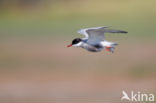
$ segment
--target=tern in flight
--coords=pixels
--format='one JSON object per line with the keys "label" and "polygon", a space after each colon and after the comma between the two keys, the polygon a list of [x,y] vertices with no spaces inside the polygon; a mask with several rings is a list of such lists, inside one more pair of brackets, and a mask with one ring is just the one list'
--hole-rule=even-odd
{"label": "tern in flight", "polygon": [[92,52],[99,52],[103,50],[103,49],[107,49],[105,50],[113,53],[115,48],[115,46],[119,45],[118,44],[114,42],[110,42],[105,40],[105,38],[104,34],[107,33],[128,33],[128,32],[121,30],[108,29],[110,28],[108,27],[95,27],[91,28],[88,28],[79,30],[78,33],[79,33],[85,36],[85,38],[75,38],[70,45],[66,46],[69,47],[73,46],[76,47],[80,47]]}

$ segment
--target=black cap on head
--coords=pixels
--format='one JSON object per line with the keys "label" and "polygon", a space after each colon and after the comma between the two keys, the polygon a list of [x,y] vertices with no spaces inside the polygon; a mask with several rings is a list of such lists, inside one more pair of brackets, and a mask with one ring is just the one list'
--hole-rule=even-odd
{"label": "black cap on head", "polygon": [[79,38],[77,38],[72,41],[72,45],[77,44],[83,40]]}

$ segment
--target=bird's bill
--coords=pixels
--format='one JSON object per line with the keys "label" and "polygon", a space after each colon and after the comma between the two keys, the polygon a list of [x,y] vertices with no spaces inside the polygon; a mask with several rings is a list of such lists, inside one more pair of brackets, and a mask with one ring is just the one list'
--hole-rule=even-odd
{"label": "bird's bill", "polygon": [[73,45],[71,44],[69,45],[67,45],[67,47],[71,47]]}

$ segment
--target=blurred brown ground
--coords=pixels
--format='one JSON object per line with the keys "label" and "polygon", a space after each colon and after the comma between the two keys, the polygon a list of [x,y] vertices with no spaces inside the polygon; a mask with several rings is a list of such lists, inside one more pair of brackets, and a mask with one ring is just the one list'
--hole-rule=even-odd
{"label": "blurred brown ground", "polygon": [[[103,102],[115,103],[120,101],[122,90],[129,92],[133,90],[137,92],[138,91],[149,92],[155,93],[156,89],[156,69],[155,71],[156,65],[155,66],[156,57],[156,47],[153,41],[137,41],[137,45],[135,42],[131,44],[121,40],[119,47],[118,45],[114,54],[103,51],[99,53],[91,53],[80,48],[66,48],[66,44],[69,42],[63,42],[39,41],[24,40],[26,41],[14,40],[5,40],[0,43],[1,52],[0,57],[1,64],[0,81],[0,102],[3,103],[68,103],[84,103],[88,102],[92,103]],[[146,42],[146,44],[142,44],[142,42]]]}

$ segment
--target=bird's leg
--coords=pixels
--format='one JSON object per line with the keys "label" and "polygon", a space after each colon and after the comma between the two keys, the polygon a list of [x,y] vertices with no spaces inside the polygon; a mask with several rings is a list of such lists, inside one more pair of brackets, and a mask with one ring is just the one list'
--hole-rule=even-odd
{"label": "bird's leg", "polygon": [[107,46],[106,46],[106,51],[110,51],[108,52],[112,51],[109,49],[113,47]]}
{"label": "bird's leg", "polygon": [[115,52],[113,50],[114,48],[110,46],[106,46],[106,51],[113,52],[111,53]]}

